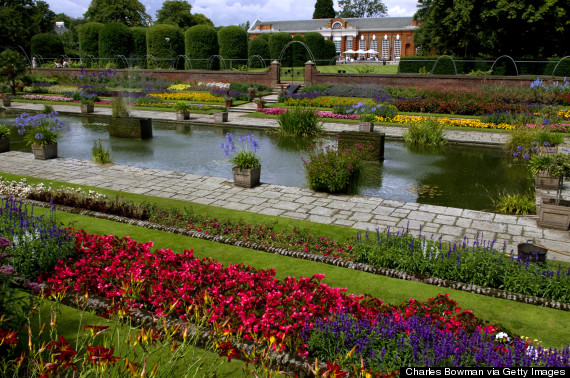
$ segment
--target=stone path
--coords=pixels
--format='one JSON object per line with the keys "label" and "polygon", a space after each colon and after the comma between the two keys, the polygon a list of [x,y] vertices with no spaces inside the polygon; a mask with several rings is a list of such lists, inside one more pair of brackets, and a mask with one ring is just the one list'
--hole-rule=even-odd
{"label": "stone path", "polygon": [[[363,196],[335,195],[313,192],[309,189],[268,184],[264,184],[252,189],[234,187],[232,182],[222,178],[118,165],[102,167],[92,162],[60,158],[46,161],[34,160],[31,153],[13,152],[0,154],[0,171],[122,191],[183,200],[226,208],[328,224],[347,226],[365,230],[408,227],[414,234],[433,235],[446,241],[462,241],[465,236],[472,242],[475,237],[490,241],[495,240],[495,245],[501,249],[505,242],[507,250],[516,249],[517,244],[532,239],[537,243],[569,254],[565,255],[551,251],[548,257],[570,262],[570,232],[539,228],[535,216],[512,216],[455,208],[428,205]],[[460,131],[450,131],[449,137],[462,142],[499,144],[507,138],[504,134]],[[274,119],[241,117],[231,112],[229,124],[259,127],[277,127]],[[133,115],[166,120],[175,120],[174,113],[143,111],[133,111]],[[354,125],[325,123],[327,131],[354,129]],[[213,124],[213,116],[194,115],[191,122]],[[61,112],[79,113],[79,106],[56,105],[55,109]],[[41,105],[14,103],[13,108],[23,109],[42,108]],[[391,137],[401,135],[400,128],[382,127]],[[110,114],[110,109],[99,108],[95,114]],[[566,190],[570,190],[570,184],[566,182]]]}

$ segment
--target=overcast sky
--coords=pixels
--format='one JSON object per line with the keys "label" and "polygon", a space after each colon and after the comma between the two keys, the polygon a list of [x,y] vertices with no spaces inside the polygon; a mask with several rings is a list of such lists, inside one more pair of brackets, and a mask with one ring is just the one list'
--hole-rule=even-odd
{"label": "overcast sky", "polygon": [[[238,25],[247,21],[253,22],[257,19],[264,21],[281,20],[292,20],[311,19],[314,11],[315,0],[311,1],[303,0],[244,0],[240,1],[220,0],[191,0],[187,1],[192,5],[192,13],[201,13],[213,21],[216,26]],[[71,17],[82,18],[92,0],[45,0],[55,13],[64,13]],[[388,9],[388,15],[393,17],[402,16],[412,16],[416,10],[417,0],[383,0]],[[139,0],[146,8],[146,12],[155,20],[156,13],[162,6],[163,0]],[[339,9],[337,0],[334,0],[335,10]]]}

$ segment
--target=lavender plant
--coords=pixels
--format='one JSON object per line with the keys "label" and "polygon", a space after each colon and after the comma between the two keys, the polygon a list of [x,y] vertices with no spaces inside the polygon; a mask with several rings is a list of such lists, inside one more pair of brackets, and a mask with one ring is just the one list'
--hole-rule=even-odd
{"label": "lavender plant", "polygon": [[229,162],[234,166],[240,169],[246,169],[261,167],[261,158],[256,154],[256,150],[259,149],[259,143],[254,139],[254,135],[247,135],[239,137],[240,147],[235,145],[233,134],[227,132],[226,137],[226,142],[219,145],[219,147],[224,150],[225,155],[229,157]]}
{"label": "lavender plant", "polygon": [[24,139],[28,145],[36,144],[41,145],[56,143],[60,137],[60,131],[64,129],[70,129],[58,118],[58,114],[55,110],[47,114],[42,113],[32,116],[26,113],[23,113],[16,117],[16,125],[18,134],[23,135]]}

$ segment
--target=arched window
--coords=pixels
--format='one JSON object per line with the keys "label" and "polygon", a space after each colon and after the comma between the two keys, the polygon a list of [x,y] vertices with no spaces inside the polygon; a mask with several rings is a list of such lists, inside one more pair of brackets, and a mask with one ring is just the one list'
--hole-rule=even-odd
{"label": "arched window", "polygon": [[338,21],[337,21],[333,23],[332,28],[333,29],[342,29],[342,23]]}

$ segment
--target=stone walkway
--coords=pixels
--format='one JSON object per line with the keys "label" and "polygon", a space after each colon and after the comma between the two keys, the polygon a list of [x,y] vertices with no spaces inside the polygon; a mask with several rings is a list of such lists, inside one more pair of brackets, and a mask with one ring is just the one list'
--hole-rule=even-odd
{"label": "stone walkway", "polygon": [[[0,171],[122,191],[183,200],[226,208],[328,224],[340,225],[365,230],[408,227],[416,235],[420,229],[423,235],[433,235],[446,241],[462,241],[465,236],[472,242],[479,234],[480,240],[495,240],[495,245],[500,249],[506,242],[507,250],[516,249],[517,244],[532,239],[538,244],[567,253],[567,255],[550,251],[548,257],[570,262],[570,232],[539,228],[535,216],[511,216],[456,208],[427,205],[363,196],[333,195],[315,192],[302,188],[264,184],[252,189],[234,187],[232,182],[222,178],[118,165],[102,167],[92,162],[60,158],[46,161],[34,160],[31,153],[13,152],[0,154]],[[490,143],[499,144],[507,138],[504,134],[460,131],[450,131],[448,137],[466,143]],[[261,127],[277,127],[274,119],[241,117],[231,112],[228,124]],[[174,113],[143,111],[133,111],[133,115],[165,120],[175,120]],[[334,131],[354,129],[355,125],[335,123],[325,123],[326,131]],[[213,116],[194,115],[190,122],[213,124]],[[55,109],[61,112],[78,113],[79,106],[56,105]],[[13,103],[15,109],[42,109],[42,105]],[[386,129],[388,135],[398,137],[401,133],[400,128],[380,127],[380,131]],[[102,108],[96,110],[96,114],[110,114],[110,109]],[[566,183],[566,190],[570,189],[570,184]]]}

